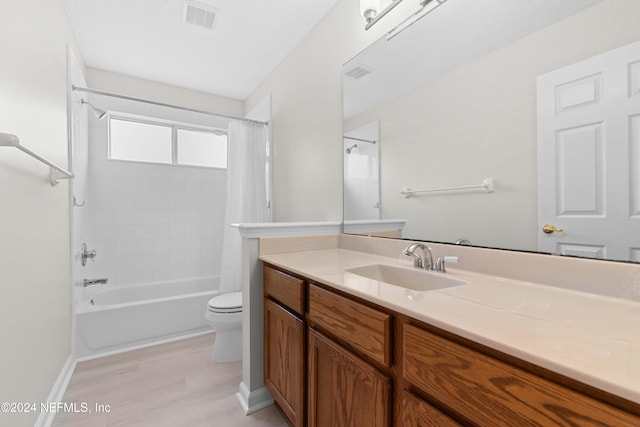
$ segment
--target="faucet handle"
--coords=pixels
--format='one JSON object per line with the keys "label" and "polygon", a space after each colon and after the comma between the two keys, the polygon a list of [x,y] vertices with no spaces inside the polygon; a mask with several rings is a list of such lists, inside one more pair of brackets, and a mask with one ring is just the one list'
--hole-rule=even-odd
{"label": "faucet handle", "polygon": [[445,262],[446,263],[458,263],[459,261],[459,257],[455,256],[445,256],[437,258],[436,266],[435,270],[439,272],[446,272]]}
{"label": "faucet handle", "polygon": [[86,243],[83,243],[80,255],[81,255],[81,263],[83,267],[86,266],[87,259],[91,259],[93,262],[93,257],[94,259],[97,255],[97,254],[96,250],[94,250],[88,251]]}

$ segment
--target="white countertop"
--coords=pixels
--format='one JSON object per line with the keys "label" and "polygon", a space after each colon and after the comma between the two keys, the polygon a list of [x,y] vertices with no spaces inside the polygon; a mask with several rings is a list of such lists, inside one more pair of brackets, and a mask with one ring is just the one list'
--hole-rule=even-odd
{"label": "white countertop", "polygon": [[261,260],[409,316],[440,328],[635,402],[640,403],[640,303],[568,290],[461,270],[449,265],[445,274],[467,281],[465,285],[429,291],[418,292],[376,281],[344,271],[350,268],[373,264],[386,264],[411,268],[411,261],[342,249],[323,250],[261,255]]}

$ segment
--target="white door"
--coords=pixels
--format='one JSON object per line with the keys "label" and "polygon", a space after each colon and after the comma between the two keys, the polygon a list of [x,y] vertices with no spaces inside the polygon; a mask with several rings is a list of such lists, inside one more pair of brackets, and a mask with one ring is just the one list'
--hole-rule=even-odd
{"label": "white door", "polygon": [[[538,170],[539,250],[546,252],[608,259],[640,261],[640,41],[540,76],[537,81],[538,111]],[[545,224],[565,231],[547,233],[542,230]]]}

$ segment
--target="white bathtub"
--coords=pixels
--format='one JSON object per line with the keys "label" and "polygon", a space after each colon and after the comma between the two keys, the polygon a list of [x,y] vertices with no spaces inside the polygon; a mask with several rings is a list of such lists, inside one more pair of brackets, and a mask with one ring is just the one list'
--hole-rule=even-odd
{"label": "white bathtub", "polygon": [[76,308],[74,355],[78,358],[89,358],[153,344],[209,331],[210,329],[204,317],[208,300],[218,293],[219,276],[206,277],[122,286],[104,285],[100,288],[88,289],[85,298],[77,301]]}

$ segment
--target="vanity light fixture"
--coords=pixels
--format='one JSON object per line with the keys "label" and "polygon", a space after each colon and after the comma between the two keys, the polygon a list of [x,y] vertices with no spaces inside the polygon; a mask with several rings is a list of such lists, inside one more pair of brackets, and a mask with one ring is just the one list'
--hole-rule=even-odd
{"label": "vanity light fixture", "polygon": [[360,11],[361,15],[365,18],[367,24],[371,23],[376,17],[380,9],[380,0],[360,0]]}
{"label": "vanity light fixture", "polygon": [[[394,0],[380,12],[380,0],[360,0],[360,11],[366,22],[365,29],[366,31],[404,0]],[[420,7],[423,8],[434,0],[420,0]],[[439,3],[443,2],[445,0],[435,0]]]}
{"label": "vanity light fixture", "polygon": [[422,0],[420,4],[422,8],[405,20],[393,29],[387,33],[386,37],[387,41],[391,40],[393,38],[428,14],[444,3],[447,0]]}

